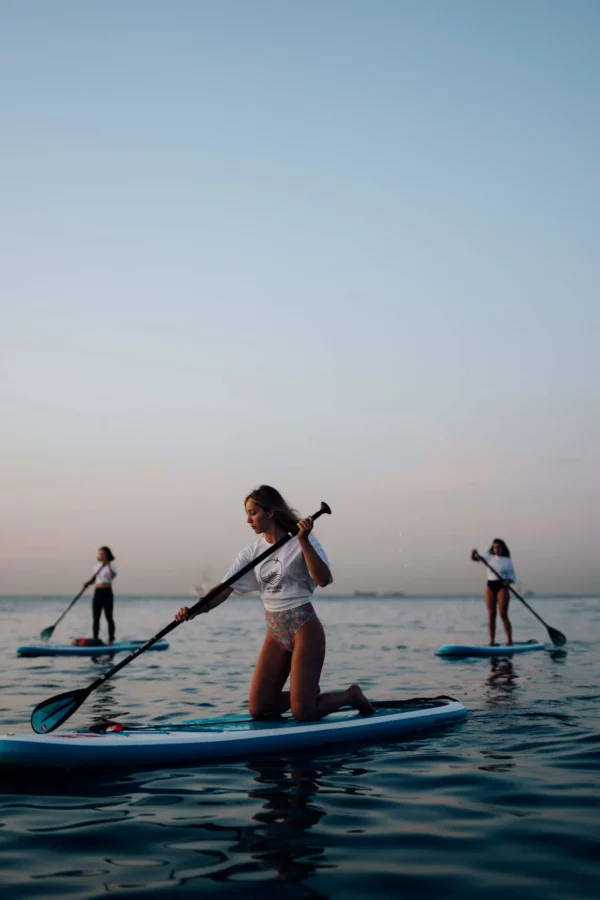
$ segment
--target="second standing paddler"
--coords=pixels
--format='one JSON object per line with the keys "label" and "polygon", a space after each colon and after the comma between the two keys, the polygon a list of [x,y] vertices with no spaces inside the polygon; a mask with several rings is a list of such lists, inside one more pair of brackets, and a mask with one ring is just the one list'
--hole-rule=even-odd
{"label": "second standing paddler", "polygon": [[515,570],[510,556],[510,552],[506,544],[502,539],[497,538],[493,541],[487,554],[480,554],[475,548],[471,552],[471,560],[476,561],[489,562],[500,576],[500,578],[486,566],[487,580],[485,591],[485,598],[488,614],[489,646],[495,646],[496,617],[498,611],[506,633],[506,642],[508,646],[512,645],[512,626],[508,616],[510,597],[509,585],[516,580]]}
{"label": "second standing paddler", "polygon": [[104,612],[108,627],[108,643],[113,644],[115,637],[115,624],[113,616],[114,598],[112,587],[112,582],[118,576],[117,568],[114,562],[115,557],[108,546],[99,547],[97,558],[99,565],[95,567],[94,573],[91,579],[82,586],[86,587],[96,585],[92,603],[93,621],[93,636],[96,641],[99,637],[101,613]]}

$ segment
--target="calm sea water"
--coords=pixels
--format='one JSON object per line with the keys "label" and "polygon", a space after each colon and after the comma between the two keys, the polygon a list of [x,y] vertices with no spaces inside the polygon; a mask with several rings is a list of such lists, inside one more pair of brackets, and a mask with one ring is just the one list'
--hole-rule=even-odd
{"label": "calm sea water", "polygon": [[[501,898],[598,898],[600,868],[600,598],[532,599],[543,618],[570,638],[566,650],[531,654],[509,660],[442,660],[433,653],[442,642],[486,642],[484,601],[452,599],[318,599],[317,607],[327,629],[328,651],[322,686],[331,690],[359,680],[375,700],[451,694],[467,705],[467,723],[411,740],[184,768],[93,773],[49,770],[47,776],[0,770],[0,862],[3,898],[179,897],[184,896],[287,898]],[[259,599],[231,599],[218,610],[172,632],[169,652],[144,654],[95,693],[68,723],[78,728],[101,718],[154,721],[242,711],[264,627]],[[1,598],[0,603],[0,661],[3,675],[0,702],[0,730],[27,730],[31,706],[57,692],[89,684],[108,663],[82,659],[18,659],[14,648],[34,641],[43,627],[53,623],[70,598]],[[179,600],[116,599],[118,638],[150,637],[170,620]],[[60,625],[52,641],[60,642],[91,631],[89,599],[83,599]],[[545,629],[515,600],[511,609],[516,639],[546,638]]]}

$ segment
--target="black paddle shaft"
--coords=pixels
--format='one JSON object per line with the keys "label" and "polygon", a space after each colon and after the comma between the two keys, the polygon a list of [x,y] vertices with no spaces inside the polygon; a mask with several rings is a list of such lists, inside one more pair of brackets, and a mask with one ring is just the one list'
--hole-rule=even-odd
{"label": "black paddle shaft", "polygon": [[[211,600],[218,596],[222,591],[231,586],[249,571],[253,569],[261,562],[293,538],[297,534],[290,531],[287,534],[271,545],[261,554],[242,568],[228,579],[211,590],[202,598],[190,608],[190,615],[195,615]],[[169,624],[91,684],[86,690],[86,696],[122,669],[142,653],[148,649],[182,623],[174,620]],[[319,510],[312,517],[313,521],[324,514],[331,514],[331,508],[323,501]]]}
{"label": "black paddle shaft", "polygon": [[[513,586],[509,583],[508,585],[509,589],[525,606],[544,626],[547,629],[552,641],[558,646],[563,646],[567,640],[565,636],[559,631],[548,625],[541,617],[525,600]],[[502,576],[495,570],[491,564],[477,553],[477,558],[499,579],[503,582]]]}
{"label": "black paddle shaft", "polygon": [[78,594],[73,599],[57,620],[52,627],[53,631],[81,596],[82,596],[88,586],[86,582],[86,584]]}
{"label": "black paddle shaft", "polygon": [[49,640],[58,625],[86,590],[88,586],[92,583],[105,564],[101,564],[100,568],[96,572],[91,582],[86,582],[82,589],[73,599],[54,624],[44,629],[43,630],[40,635],[41,639],[45,640]]}

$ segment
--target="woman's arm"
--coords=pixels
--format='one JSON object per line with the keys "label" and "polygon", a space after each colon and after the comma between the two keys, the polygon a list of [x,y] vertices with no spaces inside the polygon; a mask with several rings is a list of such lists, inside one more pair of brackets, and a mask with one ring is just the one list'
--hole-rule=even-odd
{"label": "woman's arm", "polygon": [[[201,609],[192,615],[190,615],[190,610],[187,606],[180,609],[175,616],[176,621],[180,622],[189,621],[196,617],[198,614],[207,613],[218,606],[226,600],[227,600],[233,591],[233,587],[227,587],[221,591],[218,595],[214,597]],[[213,591],[220,587],[221,583],[219,583],[212,589]]]}
{"label": "woman's arm", "polygon": [[310,541],[309,536],[313,526],[313,522],[312,517],[306,517],[298,522],[299,531],[298,538],[307,566],[309,573],[318,586],[324,587],[332,582],[332,576],[327,564],[323,561]]}

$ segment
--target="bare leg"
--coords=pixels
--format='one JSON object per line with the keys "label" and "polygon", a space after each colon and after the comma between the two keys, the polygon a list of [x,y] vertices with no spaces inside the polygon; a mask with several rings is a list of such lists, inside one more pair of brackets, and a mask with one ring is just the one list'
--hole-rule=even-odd
{"label": "bare leg", "polygon": [[494,646],[495,642],[496,619],[497,609],[496,598],[491,589],[486,585],[485,594],[485,598],[488,614],[489,645]]}
{"label": "bare leg", "polygon": [[292,716],[301,721],[317,720],[345,706],[352,706],[364,715],[373,713],[374,709],[358,685],[354,684],[342,691],[319,693],[319,684],[325,653],[325,636],[320,619],[310,619],[296,633],[291,665],[290,692],[290,701]]}
{"label": "bare leg", "polygon": [[279,642],[271,635],[267,633],[258,658],[251,685],[249,700],[249,713],[254,718],[260,718],[271,715],[280,715],[290,708],[290,691],[282,691],[290,672],[291,662],[291,656]]}
{"label": "bare leg", "polygon": [[512,627],[508,616],[508,612],[510,597],[510,593],[508,587],[503,587],[498,594],[498,607],[500,616],[506,633],[507,645],[512,645]]}

